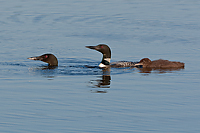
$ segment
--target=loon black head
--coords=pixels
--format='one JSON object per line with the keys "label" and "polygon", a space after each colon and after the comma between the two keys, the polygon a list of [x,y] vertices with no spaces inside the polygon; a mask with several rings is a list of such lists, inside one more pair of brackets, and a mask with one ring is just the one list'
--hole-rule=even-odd
{"label": "loon black head", "polygon": [[93,49],[98,51],[102,53],[103,55],[103,57],[101,63],[100,62],[99,67],[104,67],[102,68],[107,67],[109,67],[110,66],[111,52],[110,48],[105,44],[100,44],[96,46],[86,46],[86,48]]}
{"label": "loon black head", "polygon": [[33,57],[28,58],[26,59],[34,60],[38,60],[48,63],[49,66],[58,66],[58,61],[56,57],[52,54],[42,54],[44,55]]}

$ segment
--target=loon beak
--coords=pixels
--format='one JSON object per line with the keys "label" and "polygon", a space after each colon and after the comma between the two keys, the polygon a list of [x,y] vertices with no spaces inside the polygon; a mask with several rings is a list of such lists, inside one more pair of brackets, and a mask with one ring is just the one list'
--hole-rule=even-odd
{"label": "loon beak", "polygon": [[96,46],[84,46],[87,48],[91,49],[98,50],[98,47]]}
{"label": "loon beak", "polygon": [[36,56],[38,57],[30,57],[26,59],[35,60],[40,60],[44,59],[40,56]]}

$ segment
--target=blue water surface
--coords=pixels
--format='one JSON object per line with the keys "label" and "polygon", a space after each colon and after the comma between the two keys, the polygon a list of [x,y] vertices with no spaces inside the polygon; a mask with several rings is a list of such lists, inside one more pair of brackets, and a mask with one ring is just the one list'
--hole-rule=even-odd
{"label": "blue water surface", "polygon": [[[0,107],[0,132],[13,132],[17,133],[38,132],[48,133],[75,132],[148,132],[156,133],[165,132],[200,132],[199,122],[200,124],[200,64],[199,60],[200,52],[200,16],[200,1],[196,0],[170,0],[166,1],[150,0],[112,0],[108,1],[102,0],[97,1],[61,0],[55,1],[37,0],[33,1],[27,0],[1,0],[0,5]],[[138,61],[142,58],[147,57],[153,60],[161,58],[176,61],[180,61],[185,63],[185,69],[170,71],[158,71],[156,70],[145,73],[136,68],[115,68],[105,71],[96,67],[100,63],[102,56],[99,52],[85,48],[85,46],[98,44],[103,43],[110,45],[112,52],[112,61],[118,61],[122,60],[133,61]],[[38,56],[45,53],[53,53],[58,57],[59,65],[56,69],[46,69],[47,64],[43,62],[28,60],[27,57]],[[85,66],[94,66],[94,68],[89,68]]]}

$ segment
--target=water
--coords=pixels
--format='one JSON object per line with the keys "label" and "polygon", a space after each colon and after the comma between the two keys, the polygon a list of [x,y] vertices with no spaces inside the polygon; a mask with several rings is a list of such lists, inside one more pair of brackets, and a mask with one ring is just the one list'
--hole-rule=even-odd
{"label": "water", "polygon": [[[199,36],[200,30],[200,2],[196,0],[187,1],[183,0],[157,1],[159,0],[147,1],[133,1],[129,0],[123,1],[119,0],[107,1],[102,0],[98,1],[66,1],[62,0],[58,1],[26,1],[22,0],[8,1],[0,1],[0,58],[1,56],[0,65],[0,132],[73,132],[190,132],[199,132],[200,112],[200,96],[199,83],[200,75],[199,60],[200,40]],[[97,66],[103,56],[99,53],[85,48],[88,45],[96,45],[100,43],[106,43],[112,48],[112,61],[128,60],[129,61],[137,61],[146,56],[152,60],[160,58],[185,62],[185,69],[177,71],[152,71],[149,73],[141,73],[138,69],[120,68],[121,69],[113,68],[108,71],[104,71],[97,68],[88,68],[84,65]],[[37,61],[27,60],[28,57],[44,54],[45,53],[53,53],[59,58],[59,67],[56,69],[44,69],[47,64]]]}

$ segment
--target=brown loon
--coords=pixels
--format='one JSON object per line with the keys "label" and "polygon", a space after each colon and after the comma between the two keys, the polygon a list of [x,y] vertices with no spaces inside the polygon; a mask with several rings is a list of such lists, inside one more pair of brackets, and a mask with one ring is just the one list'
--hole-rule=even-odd
{"label": "brown loon", "polygon": [[152,61],[148,58],[145,58],[141,59],[139,63],[135,64],[136,68],[138,66],[142,66],[144,68],[148,68],[161,69],[176,68],[184,68],[184,63],[180,62],[165,60],[161,59]]}

